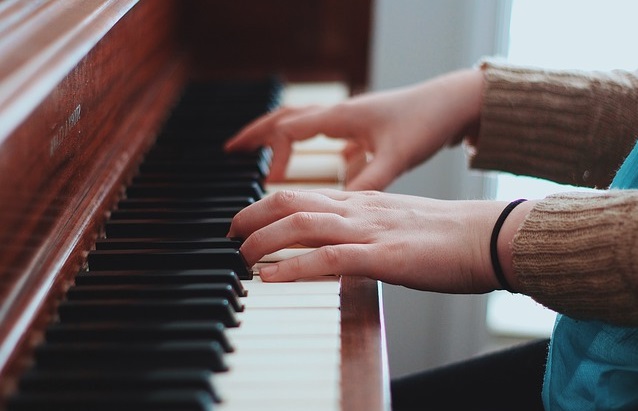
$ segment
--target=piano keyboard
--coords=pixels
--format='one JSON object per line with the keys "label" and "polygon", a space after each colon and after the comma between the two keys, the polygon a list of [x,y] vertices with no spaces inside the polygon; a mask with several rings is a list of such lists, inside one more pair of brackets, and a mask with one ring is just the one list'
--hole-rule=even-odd
{"label": "piano keyboard", "polygon": [[105,225],[105,235],[88,255],[88,270],[80,272],[59,305],[56,320],[45,329],[44,340],[35,350],[33,363],[20,380],[17,392],[9,399],[7,410],[73,410],[199,411],[216,409],[229,410],[340,410],[340,287],[338,279],[329,277],[282,284],[265,284],[248,268],[238,250],[241,241],[224,237],[235,213],[264,195],[263,180],[268,168],[268,152],[262,151],[245,155],[221,155],[221,142],[245,123],[269,109],[276,101],[277,83],[244,85],[199,85],[188,88],[157,141]]}

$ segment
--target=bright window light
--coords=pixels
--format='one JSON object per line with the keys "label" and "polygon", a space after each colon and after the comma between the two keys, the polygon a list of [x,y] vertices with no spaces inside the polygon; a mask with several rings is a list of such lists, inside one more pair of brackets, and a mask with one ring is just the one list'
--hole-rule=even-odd
{"label": "bright window light", "polygon": [[[604,70],[619,69],[638,70],[638,56],[633,47],[638,35],[638,25],[635,20],[638,15],[638,0],[512,0],[508,60],[517,64],[563,69]],[[526,297],[505,292],[497,292],[489,296],[487,323],[491,331],[500,334],[531,336],[545,336],[550,334],[555,314]],[[503,174],[498,174],[496,199],[508,201],[517,198],[540,198],[553,193],[583,189],[526,177]]]}

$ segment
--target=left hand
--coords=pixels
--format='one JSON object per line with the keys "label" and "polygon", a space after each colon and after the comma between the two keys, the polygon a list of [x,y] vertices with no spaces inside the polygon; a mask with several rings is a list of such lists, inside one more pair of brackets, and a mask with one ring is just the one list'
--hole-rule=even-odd
{"label": "left hand", "polygon": [[[254,150],[262,146],[270,146],[273,152],[272,163],[268,180],[272,182],[283,180],[292,150],[293,143],[323,134],[329,137],[344,139],[347,143],[347,149],[344,154],[348,167],[345,185],[346,190],[382,190],[401,174],[428,159],[443,147],[455,143],[468,134],[474,135],[478,129],[484,79],[481,70],[468,69],[448,73],[422,83],[397,89],[360,95],[332,106],[284,107],[254,120],[224,144],[227,151]],[[371,158],[369,162],[360,160]]]}

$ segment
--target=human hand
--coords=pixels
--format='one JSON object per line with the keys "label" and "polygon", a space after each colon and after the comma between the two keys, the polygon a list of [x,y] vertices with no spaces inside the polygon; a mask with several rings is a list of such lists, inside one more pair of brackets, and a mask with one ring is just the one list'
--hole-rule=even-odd
{"label": "human hand", "polygon": [[[230,151],[239,150],[253,150],[261,146],[270,146],[274,152],[269,181],[281,181],[284,177],[293,142],[310,138],[318,134],[347,139],[346,159],[358,163],[357,172],[350,174],[345,187],[349,190],[380,190],[389,185],[396,177],[429,158],[443,146],[459,139],[471,128],[477,125],[480,109],[483,80],[482,73],[477,70],[463,70],[439,77],[418,85],[396,90],[362,95],[329,107],[310,106],[301,108],[285,107],[255,120],[227,142],[225,148]],[[360,158],[373,157],[369,163],[360,166]]]}
{"label": "human hand", "polygon": [[309,252],[262,268],[260,274],[264,281],[288,281],[306,277],[329,274],[366,276],[386,282],[423,290],[458,293],[473,293],[490,291],[499,287],[492,268],[489,249],[491,231],[495,221],[506,203],[493,201],[447,201],[370,191],[362,192],[350,192],[334,190],[314,190],[310,191],[283,191],[275,193],[240,211],[234,218],[228,236],[244,238],[241,251],[249,265],[253,265],[263,256],[287,247],[298,245],[317,248]]}

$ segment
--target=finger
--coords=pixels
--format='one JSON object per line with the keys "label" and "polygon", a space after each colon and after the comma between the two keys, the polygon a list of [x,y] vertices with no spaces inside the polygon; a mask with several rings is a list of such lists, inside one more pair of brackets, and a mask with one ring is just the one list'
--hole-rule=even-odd
{"label": "finger", "polygon": [[355,179],[368,164],[368,155],[366,151],[359,147],[351,147],[345,155],[346,163],[345,182],[347,183]]}
{"label": "finger", "polygon": [[[314,189],[301,191],[304,192],[320,194],[329,198],[336,201],[343,201],[348,199],[352,197],[353,193],[345,191],[340,189],[326,188],[318,188]],[[343,215],[342,213],[339,214]]]}
{"label": "finger", "polygon": [[240,250],[249,265],[254,264],[266,255],[297,244],[310,247],[318,247],[330,244],[353,243],[357,242],[357,234],[348,220],[336,214],[328,213],[319,213],[299,212],[286,217],[260,229],[252,233],[243,243]]}
{"label": "finger", "polygon": [[324,107],[317,106],[308,109],[301,113],[289,116],[279,122],[279,127],[281,132],[296,140],[302,140],[310,138],[320,134],[323,134],[329,137],[344,138],[350,137],[352,133],[350,129],[349,124],[352,119],[348,118],[342,111],[342,106],[336,106]]}
{"label": "finger", "polygon": [[373,268],[370,263],[371,259],[371,253],[374,253],[374,247],[369,245],[355,244],[341,244],[321,247],[308,253],[304,254],[272,264],[260,268],[260,276],[263,281],[276,282],[288,281],[325,275],[373,275]]}
{"label": "finger", "polygon": [[382,190],[388,186],[400,173],[397,166],[390,162],[380,157],[375,157],[372,161],[362,168],[360,172],[352,178],[352,180],[346,182],[345,188],[350,191],[371,190]]}
{"label": "finger", "polygon": [[280,119],[291,114],[296,109],[285,107],[282,108],[258,118],[247,125],[225,143],[224,149],[228,151],[245,150],[254,150],[261,146],[269,144],[270,136],[274,127]]}
{"label": "finger", "polygon": [[323,213],[331,213],[342,215],[344,211],[344,206],[327,195],[319,192],[313,191],[284,190],[268,196],[245,208],[235,215],[231,224],[228,235],[230,237],[235,237],[246,238],[255,231],[285,217],[300,211]]}
{"label": "finger", "polygon": [[292,153],[292,142],[283,138],[279,138],[272,142],[271,146],[273,154],[269,171],[268,180],[270,182],[284,181],[286,176],[286,171],[290,157]]}
{"label": "finger", "polygon": [[[253,150],[264,145],[270,145],[277,139],[283,139],[290,142],[298,140],[303,140],[315,136],[319,131],[313,133],[301,132],[306,129],[302,127],[297,130],[297,126],[304,123],[306,116],[316,112],[322,112],[326,110],[324,107],[315,105],[300,107],[283,107],[271,113],[265,115],[250,123],[240,131],[233,137],[227,141],[224,147],[227,151],[242,150]],[[307,119],[314,125],[315,117],[311,116]]]}

